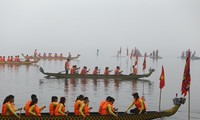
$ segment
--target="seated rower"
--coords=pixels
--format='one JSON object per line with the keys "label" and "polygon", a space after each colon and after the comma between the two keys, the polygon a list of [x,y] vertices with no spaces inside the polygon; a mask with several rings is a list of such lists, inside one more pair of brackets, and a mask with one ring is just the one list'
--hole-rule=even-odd
{"label": "seated rower", "polygon": [[55,111],[55,115],[58,116],[67,116],[68,114],[68,110],[65,114],[65,108],[66,110],[65,103],[66,101],[65,97],[61,97],[60,100],[60,101],[56,107]]}
{"label": "seated rower", "polygon": [[25,58],[25,62],[30,62],[30,58],[28,54],[27,54]]}
{"label": "seated rower", "polygon": [[75,65],[73,65],[70,70],[70,74],[78,74],[78,69],[81,69],[79,68],[81,67],[77,68],[77,66]]}
{"label": "seated rower", "polygon": [[104,75],[109,75],[111,71],[112,73],[112,70],[109,70],[109,67],[106,67],[104,73]]}
{"label": "seated rower", "polygon": [[56,59],[58,57],[57,53],[55,53],[54,56]]}
{"label": "seated rower", "polygon": [[83,95],[79,95],[76,99],[74,105],[74,115],[80,115],[79,108],[80,110],[80,106],[82,106],[84,97]]}
{"label": "seated rower", "polygon": [[18,56],[16,56],[15,55],[14,62],[19,62]]}
{"label": "seated rower", "polygon": [[41,53],[40,54],[39,52],[38,57],[41,57]]}
{"label": "seated rower", "polygon": [[130,113],[138,114],[142,114],[146,112],[146,105],[143,99],[139,97],[138,93],[136,92],[137,93],[133,93],[132,95],[134,98],[134,100],[131,104],[127,109],[125,112],[126,114],[128,110],[129,110],[134,104],[136,108],[134,109],[132,109],[131,108]]}
{"label": "seated rower", "polygon": [[101,115],[112,115],[118,118],[118,117],[115,113],[114,114],[115,110],[113,106],[115,99],[111,97],[109,101],[104,104],[102,108]]}
{"label": "seated rower", "polygon": [[63,54],[61,53],[60,52],[59,58],[63,59],[61,58],[63,58]]}
{"label": "seated rower", "polygon": [[0,61],[2,61],[2,56],[0,56]]}
{"label": "seated rower", "polygon": [[11,57],[11,61],[14,61],[14,59],[12,55]]}
{"label": "seated rower", "polygon": [[7,62],[11,62],[12,61],[10,56],[8,56],[7,61]]}
{"label": "seated rower", "polygon": [[2,61],[5,62],[5,56],[3,56]]}
{"label": "seated rower", "polygon": [[111,98],[111,96],[109,96],[105,99],[107,100],[102,100],[100,103],[98,113],[101,114],[103,106],[106,102],[109,102]]}
{"label": "seated rower", "polygon": [[45,58],[47,57],[45,52],[43,55],[44,59]]}
{"label": "seated rower", "polygon": [[91,70],[89,69],[88,71],[86,65],[85,67],[84,65],[83,69],[82,69],[80,74],[83,75],[87,75],[87,73]]}
{"label": "seated rower", "polygon": [[10,96],[7,96],[4,100],[2,108],[2,115],[9,116],[14,116],[20,119],[20,118],[16,113],[16,111],[21,110],[22,110],[22,108],[16,109],[15,110],[14,103],[14,96],[12,95],[8,95]]}
{"label": "seated rower", "polygon": [[93,75],[97,75],[101,72],[100,71],[97,66],[96,66],[93,71]]}
{"label": "seated rower", "polygon": [[82,116],[85,117],[91,114],[89,114],[89,113],[92,108],[93,107],[89,107],[89,98],[88,97],[84,97],[83,101],[84,101],[82,105],[80,106],[79,111]]}
{"label": "seated rower", "polygon": [[58,97],[56,96],[52,96],[50,105],[49,106],[49,112],[50,116],[55,115],[55,111],[56,107],[58,104],[57,100],[58,102]]}
{"label": "seated rower", "polygon": [[48,53],[48,58],[51,58],[52,56],[51,57],[52,53]]}
{"label": "seated rower", "polygon": [[30,116],[29,112],[30,106],[31,101],[36,98],[38,97],[34,94],[31,95],[31,100],[28,100],[25,105],[24,107],[25,113],[26,116]]}
{"label": "seated rower", "polygon": [[121,75],[123,71],[120,71],[120,67],[118,66],[117,66],[114,72],[114,75]]}
{"label": "seated rower", "polygon": [[44,106],[40,108],[37,106],[38,100],[38,98],[34,98],[31,102],[30,105],[29,114],[32,116],[41,116],[41,111],[45,108],[47,107],[45,106]]}

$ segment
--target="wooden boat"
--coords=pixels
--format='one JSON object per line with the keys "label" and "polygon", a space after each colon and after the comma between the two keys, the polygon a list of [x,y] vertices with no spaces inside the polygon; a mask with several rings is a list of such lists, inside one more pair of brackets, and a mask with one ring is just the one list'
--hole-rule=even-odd
{"label": "wooden boat", "polygon": [[[74,60],[79,58],[80,56],[80,54],[76,54],[78,55],[74,57],[69,56],[67,57],[62,57],[56,56],[58,57],[49,56],[51,57],[45,56],[47,57],[40,56],[34,57],[36,56],[29,56],[30,59],[36,59],[34,58],[41,59],[47,60],[45,59],[50,60],[68,60],[66,59]],[[22,53],[22,55],[25,59],[27,57]]]}
{"label": "wooden boat", "polygon": [[12,62],[8,61],[10,62],[4,61],[5,62],[0,61],[0,65],[4,64],[13,65],[29,65],[39,62],[37,61],[28,61],[30,62],[26,61],[21,61],[17,62],[13,61]]}
{"label": "wooden boat", "polygon": [[[116,114],[118,114],[118,119],[121,120],[149,120],[164,117],[168,117],[173,115],[177,112],[181,105],[182,104],[184,104],[186,100],[185,98],[175,98],[173,99],[174,105],[171,109],[160,111],[147,111],[146,113],[142,114],[124,114],[124,112],[120,112]],[[36,116],[32,116],[28,117],[23,115],[25,114],[20,115],[21,120],[79,120],[83,119],[90,120],[116,120],[116,117],[110,115],[102,116],[97,113],[90,113],[90,116],[88,116],[85,118],[84,118],[81,116],[74,116],[73,113],[69,113],[69,115],[67,116],[49,116],[49,114],[47,113],[42,113],[42,116],[38,117]],[[0,119],[3,120],[19,120],[16,117],[12,116],[0,116]]]}
{"label": "wooden boat", "polygon": [[[191,56],[190,59],[193,60],[199,60],[200,58],[200,57],[196,56]],[[182,57],[178,57],[182,59],[186,59],[186,56],[180,56]]]}
{"label": "wooden boat", "polygon": [[41,66],[40,69],[39,69],[41,73],[42,73],[48,77],[49,77],[53,76],[51,77],[62,78],[82,78],[97,79],[119,79],[128,80],[137,79],[141,78],[148,77],[156,70],[153,69],[149,69],[149,73],[145,74],[137,75],[117,75],[119,76],[115,75],[105,75],[101,74],[97,75],[90,74],[84,75],[77,74],[71,75],[73,74],[56,73],[52,73],[44,72],[44,70]]}
{"label": "wooden boat", "polygon": [[149,56],[150,58],[155,59],[164,59],[160,56],[156,56],[152,57],[154,56]]}

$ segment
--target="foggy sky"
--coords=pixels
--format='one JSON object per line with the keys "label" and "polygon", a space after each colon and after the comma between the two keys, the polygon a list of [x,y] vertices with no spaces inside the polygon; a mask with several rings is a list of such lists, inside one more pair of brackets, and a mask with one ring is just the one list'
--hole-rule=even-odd
{"label": "foggy sky", "polygon": [[1,42],[0,53],[2,55],[6,53],[11,54],[15,54],[23,52],[32,52],[36,47],[39,51],[60,52],[73,51],[74,53],[89,52],[98,48],[103,52],[109,51],[114,53],[121,46],[125,52],[126,47],[132,48],[136,47],[143,52],[150,52],[155,49],[159,49],[161,54],[174,54],[174,56],[180,55],[182,51],[187,49],[196,50],[196,54],[200,56],[200,1],[198,0],[0,0],[0,38]]}

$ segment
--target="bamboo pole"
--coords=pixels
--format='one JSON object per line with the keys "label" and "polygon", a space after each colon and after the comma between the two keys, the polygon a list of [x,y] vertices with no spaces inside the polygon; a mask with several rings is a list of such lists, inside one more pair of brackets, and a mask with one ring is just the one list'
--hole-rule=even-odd
{"label": "bamboo pole", "polygon": [[190,120],[190,90],[188,90],[188,120]]}
{"label": "bamboo pole", "polygon": [[159,111],[161,111],[161,94],[162,90],[160,88],[160,92],[159,103]]}

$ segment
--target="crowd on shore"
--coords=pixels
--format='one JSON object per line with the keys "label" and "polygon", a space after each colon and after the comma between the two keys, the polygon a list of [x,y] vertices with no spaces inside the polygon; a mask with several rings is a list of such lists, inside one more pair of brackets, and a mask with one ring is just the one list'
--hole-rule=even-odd
{"label": "crowd on shore", "polygon": [[[45,106],[40,107],[37,105],[38,101],[37,95],[33,94],[31,95],[31,99],[26,102],[23,108],[20,108],[16,109],[14,105],[14,97],[13,95],[9,95],[5,98],[3,102],[2,111],[1,115],[4,116],[14,116],[18,118],[20,118],[20,116],[16,114],[17,113],[15,112],[20,110],[20,114],[22,109],[25,111],[25,115],[28,116],[41,116],[41,111],[47,107]],[[48,107],[50,116],[68,116],[68,112],[70,112],[65,108],[67,108],[65,104],[66,100],[66,98],[64,97],[60,97],[60,101],[58,103],[58,97],[56,96],[52,96],[51,101],[51,102]],[[89,107],[89,98],[84,96],[85,95],[78,95],[74,103],[74,115],[80,115],[84,117],[88,116],[90,115],[90,111],[92,108],[93,107]],[[113,97],[109,96],[106,99],[101,101],[99,107],[98,113],[101,115],[112,115],[116,117],[118,117],[116,113],[118,110],[118,109],[114,107],[114,104],[115,100]],[[138,93],[133,93],[132,95],[134,98],[134,100],[125,112],[125,113],[134,105],[135,105],[135,109],[131,109],[130,112],[133,113],[138,114],[142,114],[146,112],[146,105],[143,99],[139,97]]]}

